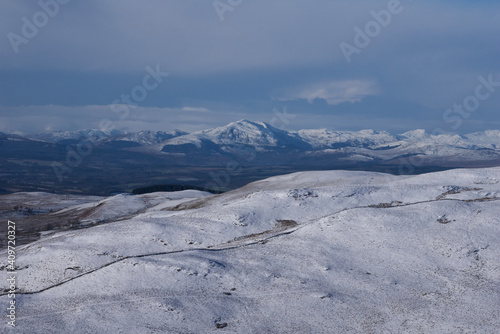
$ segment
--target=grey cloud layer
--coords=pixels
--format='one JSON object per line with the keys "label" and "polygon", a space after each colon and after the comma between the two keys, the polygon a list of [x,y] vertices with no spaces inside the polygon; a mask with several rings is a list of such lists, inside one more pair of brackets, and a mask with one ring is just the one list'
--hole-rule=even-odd
{"label": "grey cloud layer", "polygon": [[[15,56],[6,37],[1,42],[2,69],[17,68],[52,68],[113,71],[126,71],[142,69],[145,64],[160,63],[176,72],[202,73],[264,67],[333,64],[345,61],[338,45],[343,41],[352,43],[355,25],[361,27],[371,19],[370,12],[385,9],[388,1],[333,1],[319,0],[310,2],[285,0],[244,2],[220,22],[210,1],[148,1],[147,5],[136,1],[91,1],[83,3],[75,1],[61,7],[59,12],[30,44],[22,46],[20,54]],[[391,51],[396,55],[437,62],[448,59],[447,67],[464,58],[475,58],[498,50],[493,44],[500,38],[495,33],[500,17],[499,6],[478,8],[459,7],[454,2],[402,1],[405,10],[371,43],[369,55],[359,55],[354,61],[365,63],[379,61]],[[3,32],[21,32],[23,15],[29,18],[41,8],[32,1],[7,2],[2,11],[1,27]]]}
{"label": "grey cloud layer", "polygon": [[[297,113],[305,112],[321,116],[328,112],[338,115],[345,124],[353,124],[360,115],[372,114],[375,119],[393,119],[395,105],[401,106],[400,121],[408,118],[408,129],[423,114],[431,115],[421,121],[442,122],[442,113],[455,102],[459,102],[474,89],[479,75],[500,74],[498,59],[500,3],[492,1],[415,1],[401,0],[402,12],[392,18],[359,54],[352,54],[352,63],[347,63],[339,46],[342,42],[354,44],[355,27],[362,29],[374,18],[371,12],[385,9],[390,1],[264,0],[244,1],[226,13],[222,22],[210,1],[181,0],[173,1],[108,1],[104,0],[72,1],[60,6],[58,13],[48,21],[28,43],[19,45],[19,52],[15,53],[6,35],[10,32],[22,34],[23,16],[30,20],[41,8],[37,1],[2,1],[0,16],[0,79],[0,104],[18,106],[16,117],[29,119],[29,109],[23,105],[38,104],[71,105],[76,104],[103,105],[116,99],[116,89],[105,87],[96,95],[92,89],[101,74],[124,74],[140,76],[146,66],[158,64],[172,74],[171,85],[176,85],[176,95],[192,104],[168,105],[167,101],[147,100],[150,108],[196,108],[214,110],[211,105],[222,104],[236,112],[220,118],[222,124],[237,119],[256,106],[265,106],[261,113],[271,109],[275,100],[284,101]],[[60,83],[60,72],[79,79],[82,72],[95,77],[77,83],[82,93],[93,92],[85,99],[66,100],[67,92],[50,90]],[[493,124],[500,105],[500,93],[483,103],[480,111],[469,120],[470,124]],[[46,77],[46,85],[32,86],[7,79],[32,72]],[[235,94],[225,92],[230,85],[217,82],[221,76],[232,79],[241,92],[237,103],[231,100]],[[81,122],[86,123],[82,107],[73,110]],[[180,88],[178,79],[192,80],[193,84]],[[213,92],[214,100],[192,91]],[[30,98],[33,90],[47,98]],[[9,108],[3,107],[0,111],[4,117],[15,117],[5,114]],[[367,97],[377,98],[367,105]],[[12,99],[16,91],[21,91],[20,96]],[[343,117],[348,111],[351,119]]]}

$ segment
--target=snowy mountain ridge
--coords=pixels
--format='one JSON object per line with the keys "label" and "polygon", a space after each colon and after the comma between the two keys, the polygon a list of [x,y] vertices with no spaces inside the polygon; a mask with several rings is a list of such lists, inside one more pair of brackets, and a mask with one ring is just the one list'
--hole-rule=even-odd
{"label": "snowy mountain ridge", "polygon": [[[182,154],[194,160],[207,155],[236,157],[251,154],[264,154],[261,160],[270,159],[269,154],[282,154],[283,162],[313,158],[311,159],[361,162],[385,162],[412,156],[420,156],[432,161],[495,161],[500,159],[500,130],[490,130],[463,135],[451,134],[430,134],[421,129],[409,131],[401,134],[392,134],[385,131],[366,130],[356,131],[335,131],[324,129],[307,129],[295,131],[282,130],[263,122],[253,122],[245,119],[220,127],[189,133],[178,130],[168,131],[143,131],[135,133],[128,133],[117,131],[106,133],[96,130],[87,130],[59,132],[45,132],[32,137],[38,140],[44,140],[52,142],[71,139],[75,140],[88,138],[108,143],[116,143],[115,149],[133,150],[150,154]],[[124,141],[134,145],[118,145]]]}
{"label": "snowy mountain ridge", "polygon": [[68,131],[52,131],[48,130],[29,136],[29,138],[55,143],[64,140],[79,140],[102,141],[109,141],[113,140],[134,142],[143,145],[153,145],[171,138],[187,134],[186,132],[180,130],[164,131],[153,131],[147,130],[136,132],[129,132],[118,130],[111,130],[107,131],[92,129],[82,129],[84,130]]}
{"label": "snowy mountain ridge", "polygon": [[[120,195],[75,205],[50,214],[54,216],[72,213],[91,223],[112,219],[106,223],[82,229],[44,233],[39,240],[17,248],[19,289],[16,293],[19,301],[17,333],[220,333],[330,333],[333,329],[342,333],[496,333],[499,326],[500,227],[498,202],[500,198],[500,168],[452,170],[415,176],[396,176],[383,173],[339,171],[302,172],[268,178],[220,195],[192,191],[138,195]],[[0,302],[6,305],[9,296],[0,292]]]}
{"label": "snowy mountain ridge", "polygon": [[143,145],[151,145],[163,142],[167,144],[186,143],[191,140],[195,142],[199,139],[209,140],[216,144],[223,145],[232,143],[259,146],[275,146],[289,143],[299,140],[309,144],[314,148],[325,147],[340,143],[355,143],[369,146],[403,142],[412,142],[426,140],[431,140],[437,143],[452,145],[489,145],[496,148],[500,147],[500,130],[487,130],[463,135],[449,134],[442,134],[436,135],[427,133],[424,129],[418,129],[395,135],[384,131],[377,131],[370,129],[355,131],[336,131],[325,129],[306,129],[295,131],[288,131],[279,129],[264,122],[255,122],[242,119],[224,126],[188,133],[180,130],[164,131],[153,131],[147,130],[136,132],[127,132],[118,130],[104,131],[92,129],[88,130],[66,131],[45,131],[26,137],[53,142],[66,139],[99,138],[133,141]]}
{"label": "snowy mountain ridge", "polygon": [[319,129],[292,131],[281,130],[262,122],[251,122],[244,119],[221,127],[197,132],[169,139],[156,146],[167,153],[174,147],[178,153],[181,145],[194,147],[199,151],[216,148],[226,153],[236,153],[243,148],[257,152],[269,152],[286,150],[295,154],[300,158],[300,154],[319,156],[342,155],[346,159],[385,160],[397,159],[402,156],[415,155],[429,156],[433,158],[438,158],[476,160],[494,160],[500,158],[500,130],[492,130],[465,135],[443,134],[437,135],[429,134],[424,130],[415,130],[396,135],[383,131],[366,130],[356,131],[332,131],[325,129]]}
{"label": "snowy mountain ridge", "polygon": [[119,130],[114,130],[106,131],[94,129],[81,129],[83,130],[69,131],[58,131],[46,130],[29,136],[29,138],[45,141],[53,143],[64,140],[78,140],[83,139],[95,141],[102,140],[110,137],[124,134],[124,132]]}
{"label": "snowy mountain ridge", "polygon": [[231,123],[225,126],[200,131],[170,139],[162,143],[166,146],[173,146],[183,144],[189,144],[194,145],[199,148],[202,148],[202,143],[210,143],[211,145],[220,147],[224,151],[233,152],[242,146],[251,147],[258,151],[263,151],[276,148],[288,148],[292,149],[303,148],[305,143],[300,137],[295,134],[274,127],[264,122],[252,122],[245,120]]}

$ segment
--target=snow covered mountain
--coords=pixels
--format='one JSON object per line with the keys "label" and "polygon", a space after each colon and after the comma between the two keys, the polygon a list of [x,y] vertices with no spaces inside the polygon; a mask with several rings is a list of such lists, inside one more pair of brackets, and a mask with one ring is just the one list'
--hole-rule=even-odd
{"label": "snow covered mountain", "polygon": [[36,139],[49,142],[54,143],[62,141],[72,140],[77,141],[83,139],[95,141],[99,141],[115,136],[121,135],[125,132],[118,130],[104,131],[100,130],[90,129],[81,129],[83,130],[71,131],[54,131],[48,130],[35,134],[31,135],[30,138]]}
{"label": "snow covered mountain", "polygon": [[388,160],[410,155],[421,155],[436,158],[480,160],[497,159],[500,155],[500,131],[496,130],[475,133],[463,136],[450,134],[432,135],[421,129],[411,131],[398,135],[392,135],[386,132],[379,132],[371,130],[364,130],[356,132],[333,132],[326,130],[302,130],[297,133],[320,152],[325,154],[332,153],[336,150],[364,156],[374,159]]}
{"label": "snow covered mountain", "polygon": [[55,143],[62,141],[76,141],[84,139],[85,140],[106,142],[117,141],[124,141],[133,142],[142,145],[152,145],[157,144],[171,138],[187,134],[187,133],[180,130],[164,131],[150,131],[148,130],[136,132],[128,132],[117,130],[105,131],[92,129],[86,130],[68,131],[45,131],[29,136],[31,138],[48,142]]}
{"label": "snow covered mountain", "polygon": [[415,130],[396,135],[383,131],[366,130],[356,131],[333,131],[325,129],[310,129],[295,131],[285,131],[265,123],[242,120],[224,126],[191,133],[175,130],[166,132],[162,131],[143,131],[135,133],[114,132],[104,133],[98,130],[88,130],[57,132],[45,132],[31,137],[51,142],[74,141],[85,137],[108,143],[107,148],[117,150],[130,150],[150,154],[165,154],[185,157],[185,163],[197,163],[202,160],[215,161],[221,157],[240,160],[244,158],[254,164],[292,164],[300,162],[305,165],[321,165],[330,166],[334,164],[397,163],[412,156],[427,165],[442,165],[466,162],[487,162],[491,166],[496,161],[500,161],[500,130],[492,130],[463,135],[449,134],[432,135],[423,130]]}
{"label": "snow covered mountain", "polygon": [[[48,215],[80,214],[83,220],[102,224],[84,229],[44,232],[40,240],[17,248],[18,280],[16,333],[332,333],[497,333],[499,327],[500,243],[500,168],[455,170],[414,176],[396,176],[380,173],[337,171],[303,172],[269,178],[220,195],[191,191],[130,196],[119,195],[93,202],[85,201]],[[0,294],[0,304],[7,305],[10,299],[5,291]],[[2,266],[2,279],[7,280],[7,270]],[[0,256],[8,257],[5,249]]]}
{"label": "snow covered mountain", "polygon": [[296,132],[299,137],[311,145],[315,149],[332,149],[351,146],[352,147],[367,147],[379,145],[383,146],[389,143],[397,141],[396,137],[386,132],[378,132],[373,130],[349,131],[331,131],[324,129],[318,130],[301,130]]}
{"label": "snow covered mountain", "polygon": [[188,134],[185,132],[177,129],[170,131],[152,131],[146,130],[138,132],[124,134],[115,136],[108,140],[128,141],[137,143],[144,146],[152,145],[160,143],[172,138]]}
{"label": "snow covered mountain", "polygon": [[162,152],[168,152],[174,149],[179,152],[177,147],[182,146],[182,147],[200,150],[207,149],[217,150],[228,153],[236,153],[249,149],[260,152],[307,149],[311,146],[306,143],[297,135],[274,127],[263,122],[252,122],[245,120],[241,120],[221,127],[196,132],[168,140],[163,143]]}
{"label": "snow covered mountain", "polygon": [[269,153],[288,153],[288,158],[283,161],[315,159],[319,157],[329,159],[341,159],[345,161],[378,162],[389,161],[411,156],[422,156],[429,164],[439,160],[454,161],[488,161],[500,159],[500,131],[496,130],[475,133],[462,136],[450,134],[432,135],[427,133],[423,130],[416,130],[397,135],[372,130],[350,131],[332,131],[324,129],[303,130],[291,132],[278,129],[266,123],[241,120],[222,127],[201,131],[167,140],[156,147],[163,152],[170,152],[194,154],[229,153],[237,156],[241,152],[247,153],[251,152],[256,154],[267,153],[265,158],[269,160]]}

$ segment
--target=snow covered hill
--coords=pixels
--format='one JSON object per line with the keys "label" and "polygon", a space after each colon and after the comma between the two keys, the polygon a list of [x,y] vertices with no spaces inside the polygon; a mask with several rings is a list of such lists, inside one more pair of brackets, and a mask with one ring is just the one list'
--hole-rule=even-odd
{"label": "snow covered hill", "polygon": [[488,162],[500,161],[500,130],[491,130],[464,135],[448,134],[430,134],[423,130],[415,130],[396,135],[383,131],[366,130],[356,131],[333,131],[325,129],[310,129],[295,131],[285,131],[263,122],[253,122],[244,119],[221,127],[209,129],[188,134],[180,130],[166,131],[144,131],[129,133],[118,131],[105,132],[94,130],[43,132],[30,138],[52,142],[69,143],[85,138],[106,143],[105,147],[116,151],[129,150],[150,154],[164,154],[186,156],[186,162],[198,162],[204,157],[212,157],[247,158],[251,163],[259,164],[280,154],[281,163],[299,162],[305,165],[315,165],[319,162],[330,167],[335,163],[344,162],[353,164],[362,163],[395,163],[399,160],[409,157],[416,156],[428,166],[442,166],[450,163],[454,166],[463,162],[487,162],[489,166],[496,165]]}
{"label": "snow covered hill", "polygon": [[[143,206],[144,198],[136,196],[120,196],[96,201],[93,220],[116,211],[121,216],[136,212],[122,220],[88,228],[45,235],[42,239],[17,249],[18,280],[16,333],[496,333],[499,327],[500,295],[500,168],[453,170],[416,176],[396,176],[378,173],[337,171],[304,172],[270,178],[218,196],[194,191],[173,193],[166,199],[164,193],[147,195],[149,203],[157,198],[154,205]],[[0,303],[6,306],[10,298],[3,291]],[[3,266],[2,277],[5,281],[7,274]]]}
{"label": "snow covered hill", "polygon": [[379,145],[381,146],[398,141],[396,137],[386,132],[378,132],[373,130],[351,131],[332,131],[324,129],[320,129],[318,130],[301,130],[297,132],[298,136],[311,145],[315,149],[327,149],[345,147],[349,146],[356,147],[366,147]]}
{"label": "snow covered hill", "polygon": [[55,131],[47,130],[30,136],[30,138],[49,142],[54,143],[62,141],[72,140],[76,141],[84,139],[87,140],[98,141],[106,139],[114,136],[118,136],[123,134],[123,132],[118,130],[104,131],[92,129],[81,129],[83,130],[71,131]]}
{"label": "snow covered hill", "polygon": [[252,122],[245,120],[231,123],[225,126],[196,132],[168,140],[163,143],[162,151],[169,152],[173,146],[184,145],[188,145],[199,149],[215,147],[224,152],[233,153],[237,153],[249,148],[257,152],[306,149],[311,146],[306,143],[297,135],[274,127],[263,122]]}
{"label": "snow covered hill", "polygon": [[168,139],[188,134],[185,132],[180,130],[164,131],[152,131],[146,130],[137,132],[124,134],[113,137],[111,140],[128,141],[137,143],[145,146],[157,144],[166,141]]}
{"label": "snow covered hill", "polygon": [[271,153],[286,153],[290,155],[287,161],[298,160],[308,163],[307,159],[321,157],[333,161],[339,158],[344,161],[359,162],[377,162],[392,161],[411,156],[420,156],[425,163],[431,165],[437,162],[494,161],[500,159],[500,131],[493,130],[464,135],[445,134],[435,135],[429,134],[424,130],[415,130],[397,135],[372,130],[352,131],[332,131],[324,129],[303,130],[290,132],[278,129],[266,123],[241,120],[225,126],[184,135],[173,138],[156,145],[156,149],[169,153],[198,154],[230,154],[241,155]]}
{"label": "snow covered hill", "polygon": [[30,136],[30,138],[53,143],[64,141],[71,141],[86,140],[103,142],[126,141],[135,143],[147,146],[157,144],[171,138],[187,134],[187,133],[180,130],[164,131],[150,131],[148,130],[131,133],[117,130],[105,131],[89,129],[91,130],[84,129],[86,130],[68,131],[52,131],[48,130]]}
{"label": "snow covered hill", "polygon": [[487,131],[464,135],[445,134],[435,135],[429,134],[424,130],[414,130],[398,135],[392,135],[386,132],[379,132],[371,130],[364,130],[356,132],[345,131],[311,130],[299,130],[298,135],[316,148],[307,153],[311,155],[330,155],[343,152],[346,160],[357,160],[362,155],[366,161],[375,160],[387,161],[409,156],[420,156],[431,162],[441,159],[447,161],[483,161],[500,159],[500,131],[496,130]]}
{"label": "snow covered hill", "polygon": [[[176,137],[165,141],[155,146],[155,150],[167,153],[180,153],[196,160],[202,156],[230,154],[240,158],[251,155],[254,163],[262,163],[276,158],[276,154],[280,154],[279,160],[283,163],[298,163],[308,165],[342,163],[395,163],[399,160],[414,156],[424,165],[432,166],[451,163],[478,162],[491,162],[500,160],[500,131],[494,130],[461,136],[450,134],[431,135],[422,130],[416,130],[397,135],[372,130],[352,131],[332,131],[324,129],[303,130],[290,132],[278,129],[266,123],[242,120],[225,126]],[[151,153],[151,147],[143,148]]]}

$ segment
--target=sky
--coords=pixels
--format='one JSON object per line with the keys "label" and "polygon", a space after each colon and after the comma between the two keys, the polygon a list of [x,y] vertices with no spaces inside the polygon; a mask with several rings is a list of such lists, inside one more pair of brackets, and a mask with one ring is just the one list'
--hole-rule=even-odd
{"label": "sky", "polygon": [[147,0],[143,1],[119,0],[0,0],[0,131],[26,134],[48,130],[98,129],[106,122],[115,128],[126,131],[179,129],[190,132],[222,125],[242,119],[266,122],[284,129],[325,128],[333,130],[351,130],[372,129],[397,133],[418,129],[436,133],[445,132],[465,133],[500,128],[500,1],[432,0],[366,0]]}

